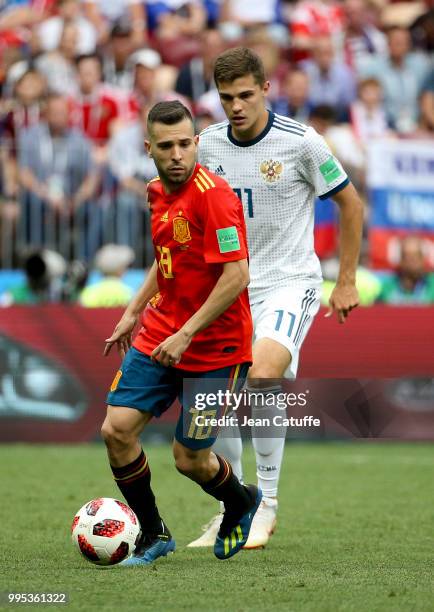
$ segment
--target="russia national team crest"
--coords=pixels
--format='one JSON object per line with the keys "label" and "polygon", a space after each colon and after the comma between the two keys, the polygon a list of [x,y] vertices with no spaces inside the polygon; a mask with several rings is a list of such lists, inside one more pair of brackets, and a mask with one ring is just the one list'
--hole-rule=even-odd
{"label": "russia national team crest", "polygon": [[263,178],[267,183],[272,183],[278,181],[281,177],[283,170],[283,165],[281,161],[265,160],[260,165],[260,171]]}
{"label": "russia national team crest", "polygon": [[178,216],[173,219],[173,239],[178,242],[182,244],[187,242],[191,240],[191,236],[190,233],[188,220],[181,216]]}

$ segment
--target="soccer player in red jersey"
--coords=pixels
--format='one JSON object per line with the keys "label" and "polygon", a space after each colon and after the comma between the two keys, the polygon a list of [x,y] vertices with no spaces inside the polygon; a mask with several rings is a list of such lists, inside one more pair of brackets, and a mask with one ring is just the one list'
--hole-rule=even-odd
{"label": "soccer player in red jersey", "polygon": [[[215,542],[214,553],[220,559],[228,558],[240,550],[247,539],[253,517],[261,501],[262,493],[255,485],[241,485],[225,458],[210,452],[217,434],[210,419],[223,417],[225,408],[208,406],[203,413],[197,403],[198,394],[239,390],[251,362],[252,325],[247,290],[249,280],[246,232],[241,202],[224,180],[203,169],[196,161],[198,138],[194,133],[191,114],[179,101],[157,103],[148,115],[149,141],[146,146],[159,171],[159,177],[150,182],[148,189],[153,243],[156,259],[145,281],[106,343],[105,355],[115,343],[124,358],[107,398],[108,408],[102,431],[114,477],[122,493],[139,518],[143,535],[133,557],[123,563],[129,565],[145,565],[175,549],[175,543],[160,516],[150,484],[150,468],[137,437],[153,416],[159,417],[178,397],[181,407],[173,447],[176,468],[183,474],[198,483],[204,491],[224,503],[225,515]],[[132,332],[140,313],[142,326],[132,344]]]}

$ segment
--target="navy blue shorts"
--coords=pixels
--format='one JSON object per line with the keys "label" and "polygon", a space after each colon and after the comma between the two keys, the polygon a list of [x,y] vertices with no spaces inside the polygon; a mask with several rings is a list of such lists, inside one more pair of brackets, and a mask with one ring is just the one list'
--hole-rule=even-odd
{"label": "navy blue shorts", "polygon": [[218,419],[225,415],[226,405],[221,399],[223,394],[227,391],[238,393],[245,381],[250,364],[246,363],[229,366],[214,370],[202,372],[194,372],[163,366],[133,347],[127,353],[114,379],[106,403],[112,406],[125,406],[152,413],[156,417],[160,416],[178,399],[181,405],[180,413],[176,427],[175,436],[176,440],[190,449],[197,450],[214,445],[218,432],[218,427],[212,424],[212,419]]}

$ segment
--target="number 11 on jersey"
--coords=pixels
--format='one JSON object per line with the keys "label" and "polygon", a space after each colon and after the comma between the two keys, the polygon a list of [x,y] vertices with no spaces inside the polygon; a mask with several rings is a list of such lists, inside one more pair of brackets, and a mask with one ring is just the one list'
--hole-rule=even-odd
{"label": "number 11 on jersey", "polygon": [[238,188],[234,188],[233,190],[242,202],[244,206],[245,202],[245,199],[247,199],[247,203],[248,215],[249,218],[253,218],[254,215],[253,210],[253,197],[251,188],[243,188],[245,189]]}

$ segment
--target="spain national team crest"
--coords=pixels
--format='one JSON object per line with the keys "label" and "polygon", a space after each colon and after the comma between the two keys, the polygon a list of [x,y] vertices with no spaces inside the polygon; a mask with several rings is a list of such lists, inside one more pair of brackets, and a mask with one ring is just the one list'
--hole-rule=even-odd
{"label": "spain national team crest", "polygon": [[283,171],[283,165],[281,161],[265,160],[260,165],[260,171],[263,178],[267,183],[271,183],[275,182],[280,179]]}
{"label": "spain national team crest", "polygon": [[178,216],[173,219],[173,239],[178,242],[182,244],[187,242],[191,240],[191,236],[190,233],[188,220],[180,216]]}

